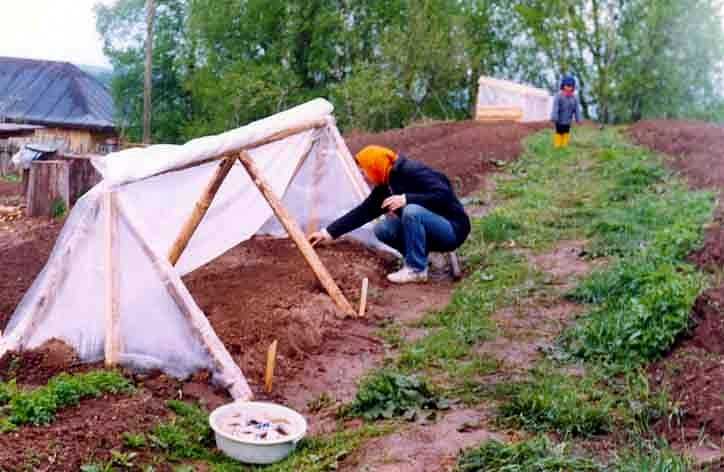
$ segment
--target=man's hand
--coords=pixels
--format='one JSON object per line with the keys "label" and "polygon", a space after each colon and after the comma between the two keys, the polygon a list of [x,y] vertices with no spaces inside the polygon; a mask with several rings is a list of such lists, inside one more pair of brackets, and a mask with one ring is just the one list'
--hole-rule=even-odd
{"label": "man's hand", "polygon": [[313,247],[320,243],[320,242],[331,241],[332,239],[331,235],[327,232],[326,228],[321,231],[315,232],[310,235],[308,239],[312,246]]}
{"label": "man's hand", "polygon": [[406,196],[404,195],[396,195],[386,198],[381,207],[385,209],[389,212],[394,212],[402,208],[407,204],[406,200]]}

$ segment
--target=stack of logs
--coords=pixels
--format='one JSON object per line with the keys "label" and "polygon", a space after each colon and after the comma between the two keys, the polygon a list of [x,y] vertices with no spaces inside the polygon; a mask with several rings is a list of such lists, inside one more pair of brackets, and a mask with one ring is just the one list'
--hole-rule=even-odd
{"label": "stack of logs", "polygon": [[16,206],[10,206],[0,205],[0,222],[6,223],[10,223],[20,219],[23,215],[22,207]]}

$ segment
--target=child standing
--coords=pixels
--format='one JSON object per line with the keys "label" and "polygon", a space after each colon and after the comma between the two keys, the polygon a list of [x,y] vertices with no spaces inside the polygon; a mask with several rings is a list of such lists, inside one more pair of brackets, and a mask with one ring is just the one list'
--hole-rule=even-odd
{"label": "child standing", "polygon": [[570,141],[570,131],[574,117],[577,123],[581,123],[581,117],[580,104],[575,92],[576,81],[572,76],[568,75],[561,80],[561,91],[555,96],[551,118],[555,125],[554,146],[556,148],[567,147]]}

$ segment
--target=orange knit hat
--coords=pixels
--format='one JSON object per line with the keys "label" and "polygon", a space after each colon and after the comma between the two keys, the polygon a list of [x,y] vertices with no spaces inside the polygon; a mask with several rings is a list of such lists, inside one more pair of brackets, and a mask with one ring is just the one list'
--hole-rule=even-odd
{"label": "orange knit hat", "polygon": [[366,175],[369,180],[376,185],[386,184],[389,180],[389,175],[394,163],[397,158],[397,154],[393,151],[385,147],[372,145],[364,148],[355,156],[356,161]]}

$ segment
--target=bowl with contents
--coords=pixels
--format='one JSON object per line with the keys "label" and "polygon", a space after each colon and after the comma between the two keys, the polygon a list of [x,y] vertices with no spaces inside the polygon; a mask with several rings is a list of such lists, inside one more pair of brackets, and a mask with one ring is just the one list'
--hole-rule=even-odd
{"label": "bowl with contents", "polygon": [[280,405],[261,402],[238,402],[223,406],[213,411],[208,419],[215,434],[217,446],[222,452],[235,459],[248,464],[271,464],[282,460],[292,453],[307,431],[307,423],[304,417],[295,411]]}

